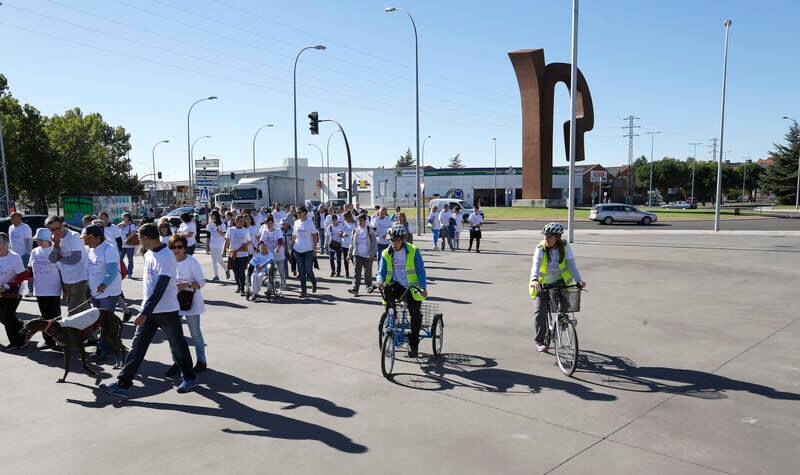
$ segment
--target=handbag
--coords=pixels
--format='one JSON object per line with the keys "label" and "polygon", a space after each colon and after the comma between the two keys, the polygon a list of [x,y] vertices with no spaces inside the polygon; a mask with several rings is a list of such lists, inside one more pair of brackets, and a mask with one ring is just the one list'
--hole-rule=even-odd
{"label": "handbag", "polygon": [[20,297],[19,291],[19,287],[13,287],[9,289],[2,293],[2,299],[19,299]]}
{"label": "handbag", "polygon": [[331,240],[329,246],[331,250],[338,251],[342,249],[342,245],[340,241]]}
{"label": "handbag", "polygon": [[135,233],[130,234],[125,240],[124,244],[131,246],[139,246],[140,244],[140,240],[137,233],[133,232]]}
{"label": "handbag", "polygon": [[188,290],[184,289],[184,290],[179,291],[177,296],[178,298],[179,306],[180,310],[187,311],[191,309],[194,296],[196,290]]}

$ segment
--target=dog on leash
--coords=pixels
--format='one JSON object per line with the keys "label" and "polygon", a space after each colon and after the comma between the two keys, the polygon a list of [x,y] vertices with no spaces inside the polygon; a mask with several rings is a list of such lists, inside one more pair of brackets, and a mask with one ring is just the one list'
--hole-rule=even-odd
{"label": "dog on leash", "polygon": [[96,378],[96,372],[90,369],[87,364],[84,343],[89,340],[94,338],[98,329],[100,330],[100,337],[105,349],[112,352],[116,357],[115,369],[122,365],[127,348],[122,344],[121,335],[122,323],[113,311],[105,309],[93,309],[100,312],[95,322],[85,328],[81,329],[62,325],[63,322],[38,318],[28,321],[20,332],[27,343],[39,330],[51,337],[63,348],[64,356],[64,376],[56,382],[64,383],[70,370],[72,350],[78,350],[84,371],[91,376]]}

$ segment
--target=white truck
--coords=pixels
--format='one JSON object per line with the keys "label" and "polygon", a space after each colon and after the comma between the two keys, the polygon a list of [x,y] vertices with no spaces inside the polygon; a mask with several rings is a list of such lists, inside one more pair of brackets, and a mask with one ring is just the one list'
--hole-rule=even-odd
{"label": "white truck", "polygon": [[[295,198],[295,178],[280,176],[268,176],[257,178],[243,178],[231,189],[231,207],[235,209],[250,209],[268,207],[277,202],[282,204],[293,203]],[[304,203],[304,181],[300,178],[297,185],[299,194],[298,199],[299,203]]]}

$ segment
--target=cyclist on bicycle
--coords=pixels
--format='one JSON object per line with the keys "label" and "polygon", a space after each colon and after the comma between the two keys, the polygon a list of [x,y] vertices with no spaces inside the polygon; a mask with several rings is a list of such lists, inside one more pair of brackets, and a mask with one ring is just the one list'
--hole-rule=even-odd
{"label": "cyclist on bicycle", "polygon": [[[586,282],[582,280],[576,266],[573,252],[569,244],[562,240],[562,236],[564,229],[560,223],[552,222],[544,226],[541,233],[546,237],[537,246],[533,256],[533,262],[529,287],[530,295],[534,300],[534,317],[535,341],[538,352],[544,352],[547,348],[544,344],[547,329],[549,301],[550,297],[549,292],[541,292],[544,285],[559,287],[578,284],[582,288],[586,286]],[[566,297],[557,288],[555,292],[559,297],[559,307]]]}
{"label": "cyclist on bicycle", "polygon": [[390,240],[391,245],[382,251],[379,266],[377,284],[379,288],[385,288],[385,294],[387,298],[397,300],[404,298],[411,317],[411,333],[409,337],[409,348],[408,357],[416,358],[418,353],[419,334],[422,323],[421,303],[427,296],[426,283],[426,274],[423,259],[417,247],[405,241],[407,234],[406,227],[399,223],[395,223],[391,227],[385,237]]}

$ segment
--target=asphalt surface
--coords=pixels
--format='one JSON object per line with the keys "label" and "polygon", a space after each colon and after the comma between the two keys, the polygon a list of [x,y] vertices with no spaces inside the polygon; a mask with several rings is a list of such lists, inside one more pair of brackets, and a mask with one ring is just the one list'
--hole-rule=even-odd
{"label": "asphalt surface", "polygon": [[[653,230],[714,230],[714,219],[696,219],[668,220],[664,219],[647,226],[636,224],[616,224],[608,226],[586,220],[575,220],[575,230],[619,229],[638,230],[646,231]],[[725,218],[721,220],[720,229],[727,231],[800,231],[800,219],[789,217],[768,217]],[[484,229],[492,231],[525,230],[540,230],[548,220],[494,220],[487,218]]]}
{"label": "asphalt surface", "polygon": [[[162,376],[171,362],[168,345],[157,335],[126,405],[115,405],[76,364],[65,385],[54,382],[61,376],[62,355],[31,348],[18,354],[0,353],[0,402],[3,408],[3,473],[221,473],[549,473],[796,473],[800,460],[800,351],[800,309],[792,303],[800,267],[800,234],[773,236],[646,233],[616,233],[605,228],[577,232],[574,247],[582,277],[589,282],[577,326],[582,350],[579,368],[572,378],[561,375],[552,354],[537,354],[531,340],[531,303],[526,291],[531,251],[540,238],[535,231],[486,232],[481,254],[424,250],[432,303],[437,303],[445,318],[444,356],[430,357],[430,340],[423,340],[419,359],[399,358],[392,381],[381,377],[376,326],[381,309],[377,296],[350,298],[344,279],[321,278],[319,293],[301,302],[292,280],[289,295],[278,303],[252,303],[234,295],[231,283],[208,283],[202,291],[210,311],[202,317],[209,364],[195,393],[176,394],[177,382]],[[38,313],[34,300],[25,299],[18,314],[25,320]],[[128,297],[141,295],[141,280],[124,281]],[[116,373],[108,363],[100,377],[108,383]],[[210,258],[198,255],[205,270],[210,270]],[[126,345],[134,328],[125,324]],[[141,277],[140,258],[133,275]]]}

